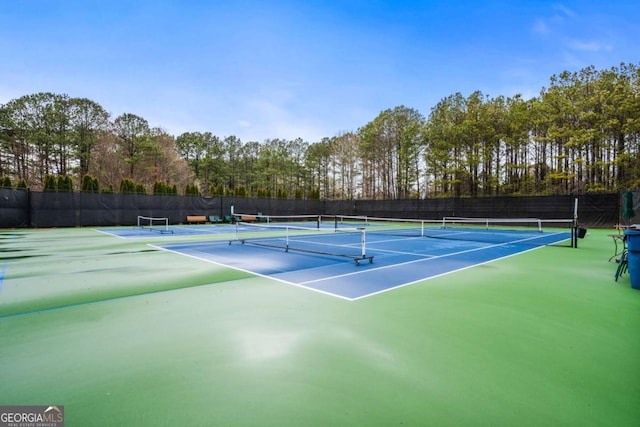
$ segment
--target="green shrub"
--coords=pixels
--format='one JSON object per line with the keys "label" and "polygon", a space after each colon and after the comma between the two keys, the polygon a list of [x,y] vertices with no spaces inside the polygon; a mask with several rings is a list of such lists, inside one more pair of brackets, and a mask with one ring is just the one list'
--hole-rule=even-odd
{"label": "green shrub", "polygon": [[155,195],[160,195],[169,194],[172,192],[172,188],[167,184],[163,182],[159,181],[154,182],[153,193]]}
{"label": "green shrub", "polygon": [[132,180],[127,178],[126,178],[121,181],[120,186],[120,193],[136,193],[136,186]]}
{"label": "green shrub", "polygon": [[190,185],[192,184],[187,184],[185,188],[185,195],[189,195],[200,196],[201,194],[199,189],[197,185],[196,184]]}
{"label": "green shrub", "polygon": [[44,181],[43,186],[43,190],[46,191],[57,191],[58,183],[57,179],[54,175],[48,174],[50,175],[46,175]]}
{"label": "green shrub", "polygon": [[67,175],[60,175],[59,177],[58,175],[57,190],[63,192],[69,192],[73,191],[73,183],[71,177]]}
{"label": "green shrub", "polygon": [[89,175],[85,175],[82,180],[81,187],[81,191],[88,192],[98,192],[99,190],[99,184],[97,178],[93,177]]}
{"label": "green shrub", "polygon": [[220,183],[218,184],[214,184],[210,186],[210,188],[209,192],[211,196],[221,196],[225,194],[224,184]]}

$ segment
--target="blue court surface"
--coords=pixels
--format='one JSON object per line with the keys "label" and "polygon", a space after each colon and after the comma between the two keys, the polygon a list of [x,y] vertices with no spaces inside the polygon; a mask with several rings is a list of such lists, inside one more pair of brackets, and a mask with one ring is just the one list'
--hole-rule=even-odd
{"label": "blue court surface", "polygon": [[287,230],[286,235],[268,230],[261,232],[252,228],[247,239],[241,234],[225,240],[218,239],[213,241],[157,243],[154,247],[271,278],[282,282],[349,300],[356,300],[384,292],[420,281],[489,262],[547,245],[569,246],[570,233],[561,231],[542,232],[534,231],[437,230],[428,237],[419,234],[415,236],[377,233],[375,229],[367,230],[365,235],[360,229],[343,232],[321,231],[316,234]]}
{"label": "blue court surface", "polygon": [[162,226],[146,227],[129,226],[117,227],[113,227],[98,229],[96,231],[126,239],[153,238],[164,238],[172,236],[188,236],[213,235],[231,233],[235,231],[235,227],[228,224],[220,225],[204,224],[198,225],[171,225],[166,228]]}

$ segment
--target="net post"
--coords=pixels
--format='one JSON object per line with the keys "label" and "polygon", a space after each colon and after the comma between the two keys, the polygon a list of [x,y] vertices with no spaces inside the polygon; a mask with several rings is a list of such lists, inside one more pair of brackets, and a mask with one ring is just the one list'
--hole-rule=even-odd
{"label": "net post", "polygon": [[576,197],[574,201],[573,227],[572,228],[572,247],[577,249],[578,245],[578,198]]}
{"label": "net post", "polygon": [[288,252],[289,250],[289,226],[286,226],[285,229],[286,243],[286,247],[285,252]]}

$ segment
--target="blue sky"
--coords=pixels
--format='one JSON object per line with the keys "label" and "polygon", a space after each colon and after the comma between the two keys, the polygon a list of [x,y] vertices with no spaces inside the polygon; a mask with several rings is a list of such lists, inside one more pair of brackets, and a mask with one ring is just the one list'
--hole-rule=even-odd
{"label": "blue sky", "polygon": [[180,1],[0,0],[0,103],[36,92],[62,93],[99,102],[114,118],[123,113],[133,113],[176,136],[187,131],[211,132],[221,137],[235,135],[245,142],[277,138],[292,139],[300,137],[309,142],[355,130],[374,119],[383,110],[401,105],[417,109],[426,117],[439,100],[457,92],[467,96],[477,90],[492,97],[521,94],[526,98],[536,97],[552,75],[592,66],[604,70],[624,63],[640,64],[640,2],[634,0],[534,1],[272,0]]}

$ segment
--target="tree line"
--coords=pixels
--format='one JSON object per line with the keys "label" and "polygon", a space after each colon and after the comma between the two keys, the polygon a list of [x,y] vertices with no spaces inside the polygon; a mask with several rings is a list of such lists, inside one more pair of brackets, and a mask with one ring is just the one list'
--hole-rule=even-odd
{"label": "tree line", "polygon": [[604,70],[588,67],[576,72],[566,71],[550,78],[549,87],[542,88],[539,96],[528,100],[519,95],[491,97],[478,91],[466,96],[456,93],[441,99],[426,117],[417,110],[402,105],[381,112],[375,119],[356,130],[315,141],[276,139],[243,142],[235,136],[219,137],[210,132],[187,132],[175,137],[160,128],[151,128],[145,119],[129,112],[113,118],[96,101],[51,93],[38,93],[14,99],[0,106],[0,175],[3,185],[14,183],[34,189],[55,189],[55,177],[63,177],[64,187],[78,190],[169,194],[231,195],[261,197],[347,199],[390,199],[508,195],[555,195],[613,191],[640,187],[640,68],[630,63]]}
{"label": "tree line", "polygon": [[[177,154],[174,137],[159,128],[151,128],[145,119],[134,114],[126,113],[112,119],[103,107],[96,102],[85,98],[72,98],[65,94],[37,93],[12,100],[0,107],[0,175],[12,178],[18,185],[36,189],[56,190],[60,176],[74,178],[74,189],[92,191],[102,186],[103,190],[113,192],[124,187],[128,190],[128,181],[135,181],[139,192],[152,188],[156,182],[171,183],[183,186],[192,181],[191,173],[185,163]],[[96,181],[88,185],[87,176]]]}

